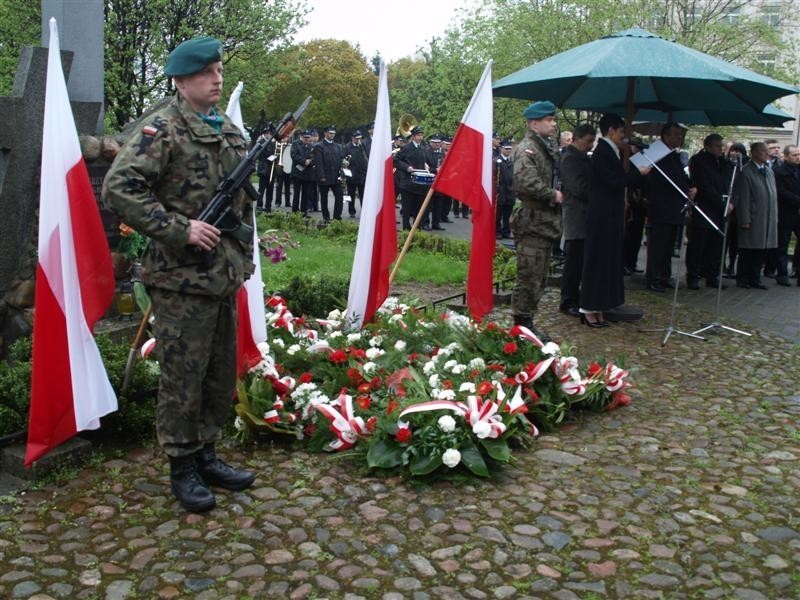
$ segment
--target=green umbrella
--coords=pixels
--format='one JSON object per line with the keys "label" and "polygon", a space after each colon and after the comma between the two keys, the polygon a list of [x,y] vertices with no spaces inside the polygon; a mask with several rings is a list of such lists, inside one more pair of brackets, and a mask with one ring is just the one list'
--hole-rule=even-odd
{"label": "green umbrella", "polygon": [[[714,109],[675,110],[668,113],[652,109],[643,109],[635,110],[632,118],[633,122],[664,123],[670,120],[688,125],[733,126],[751,126],[782,127],[784,122],[794,120],[793,116],[770,104],[761,113],[753,110],[745,111],[734,111]],[[626,112],[626,107],[617,106],[603,109],[597,112],[613,112],[621,115]]]}
{"label": "green umbrella", "polygon": [[640,29],[629,29],[568,50],[500,79],[493,84],[494,96],[528,99],[547,99],[564,108],[598,111],[611,107],[625,107],[624,113],[632,120],[635,109],[651,109],[667,113],[683,110],[711,109],[724,111],[761,113],[765,106],[777,98],[799,92],[798,88],[713,57]]}

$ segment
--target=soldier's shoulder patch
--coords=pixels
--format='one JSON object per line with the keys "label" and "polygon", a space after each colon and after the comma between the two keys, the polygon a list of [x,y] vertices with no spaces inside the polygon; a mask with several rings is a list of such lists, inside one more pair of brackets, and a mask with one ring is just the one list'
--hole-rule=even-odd
{"label": "soldier's shoulder patch", "polygon": [[525,150],[524,151],[526,155],[531,156],[532,156],[538,153],[537,152],[534,148],[525,148]]}
{"label": "soldier's shoulder patch", "polygon": [[142,134],[150,136],[154,136],[158,133],[158,129],[154,127],[151,125],[147,125],[143,127],[142,128]]}

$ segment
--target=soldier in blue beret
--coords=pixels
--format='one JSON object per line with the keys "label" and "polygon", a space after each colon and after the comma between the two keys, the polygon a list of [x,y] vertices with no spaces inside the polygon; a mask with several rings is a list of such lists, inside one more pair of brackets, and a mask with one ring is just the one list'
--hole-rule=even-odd
{"label": "soldier in blue beret", "polygon": [[[237,374],[237,292],[253,271],[252,245],[240,242],[197,217],[215,191],[222,177],[233,169],[246,152],[246,142],[234,123],[214,106],[222,94],[222,44],[216,39],[202,36],[182,43],[169,55],[165,71],[173,80],[178,92],[167,106],[154,112],[139,131],[132,135],[121,149],[104,181],[103,198],[126,223],[151,240],[142,260],[143,280],[149,293],[155,322],[156,351],[161,372],[156,422],[158,442],[169,458],[171,490],[184,509],[195,512],[208,511],[216,505],[210,486],[241,491],[254,483],[253,473],[230,466],[217,457],[214,445],[227,421]],[[253,211],[243,191],[234,200],[232,208],[242,219]]]}

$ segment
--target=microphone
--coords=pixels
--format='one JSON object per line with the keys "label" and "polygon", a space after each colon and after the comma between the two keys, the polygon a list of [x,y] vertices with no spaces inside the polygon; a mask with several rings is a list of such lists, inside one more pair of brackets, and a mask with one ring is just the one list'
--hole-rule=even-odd
{"label": "microphone", "polygon": [[635,146],[642,150],[644,149],[648,149],[649,145],[639,138],[631,137],[633,138],[624,138],[622,143]]}

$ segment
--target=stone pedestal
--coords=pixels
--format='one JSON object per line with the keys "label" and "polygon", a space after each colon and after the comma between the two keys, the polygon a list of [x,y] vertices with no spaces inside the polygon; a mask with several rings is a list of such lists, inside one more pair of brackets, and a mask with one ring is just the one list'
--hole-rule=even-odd
{"label": "stone pedestal", "polygon": [[0,466],[4,474],[23,480],[31,481],[48,473],[59,467],[76,462],[87,455],[91,447],[91,443],[79,437],[75,437],[54,449],[41,459],[37,461],[29,468],[24,468],[25,443],[16,443],[3,448],[0,452]]}

